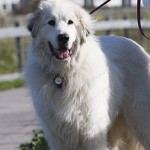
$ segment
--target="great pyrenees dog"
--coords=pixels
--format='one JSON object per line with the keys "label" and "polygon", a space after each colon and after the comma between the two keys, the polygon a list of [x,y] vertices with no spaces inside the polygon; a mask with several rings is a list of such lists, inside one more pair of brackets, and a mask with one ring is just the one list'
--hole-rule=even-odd
{"label": "great pyrenees dog", "polygon": [[42,0],[37,9],[29,21],[27,28],[31,32],[32,38],[32,42],[30,48],[28,62],[25,71],[25,76],[33,98],[34,105],[47,141],[51,150],[125,150],[134,150],[141,149],[150,150],[150,56],[144,50],[144,49],[135,42],[127,38],[114,36],[103,36],[99,38],[96,37],[93,30],[94,22],[90,15],[84,10],[72,2],[67,0]]}

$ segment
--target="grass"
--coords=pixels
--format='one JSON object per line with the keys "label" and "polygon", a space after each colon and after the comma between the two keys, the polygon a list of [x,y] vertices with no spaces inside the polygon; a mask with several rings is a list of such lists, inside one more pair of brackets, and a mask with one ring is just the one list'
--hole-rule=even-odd
{"label": "grass", "polygon": [[[5,40],[0,40],[0,74],[4,74],[9,73],[17,72],[19,71],[18,66],[18,52],[16,47],[16,43],[15,39],[3,39]],[[24,55],[26,55],[26,50],[29,44],[29,39],[27,38],[23,38],[22,40],[23,46],[23,48],[24,52],[23,50]],[[24,58],[25,61],[25,56]]]}
{"label": "grass", "polygon": [[17,67],[18,63],[17,52],[15,46],[15,41],[11,39],[9,40],[0,40],[0,74],[10,73],[18,71]]}
{"label": "grass", "polygon": [[0,84],[0,91],[2,91],[15,88],[19,88],[23,86],[24,86],[24,82],[23,79],[19,78],[20,79],[16,79],[11,81],[1,81]]}

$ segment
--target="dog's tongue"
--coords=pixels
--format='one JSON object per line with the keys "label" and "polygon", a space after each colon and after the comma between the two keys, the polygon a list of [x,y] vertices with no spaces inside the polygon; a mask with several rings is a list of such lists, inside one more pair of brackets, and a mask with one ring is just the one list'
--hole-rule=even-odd
{"label": "dog's tongue", "polygon": [[58,56],[60,59],[65,59],[69,57],[70,55],[69,54],[69,50],[65,50],[67,51],[59,51]]}

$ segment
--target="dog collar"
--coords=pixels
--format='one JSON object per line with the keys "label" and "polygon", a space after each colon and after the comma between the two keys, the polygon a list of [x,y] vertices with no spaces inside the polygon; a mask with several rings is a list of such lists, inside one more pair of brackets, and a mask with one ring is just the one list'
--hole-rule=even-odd
{"label": "dog collar", "polygon": [[58,75],[54,77],[54,81],[58,89],[59,87],[59,89],[62,88],[63,83],[63,79],[59,76]]}

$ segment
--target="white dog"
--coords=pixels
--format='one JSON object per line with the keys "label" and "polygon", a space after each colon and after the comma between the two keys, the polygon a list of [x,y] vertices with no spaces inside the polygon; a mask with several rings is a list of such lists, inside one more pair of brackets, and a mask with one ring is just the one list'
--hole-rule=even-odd
{"label": "white dog", "polygon": [[33,99],[35,108],[39,118],[51,150],[99,150],[120,149],[125,146],[129,150],[136,150],[142,146],[145,150],[150,150],[150,56],[138,44],[131,40],[122,37],[108,36],[101,37],[99,40],[93,35],[93,22],[89,14],[71,1],[63,0],[43,0],[29,22],[28,28],[31,32],[32,38],[32,42],[29,53],[28,63],[26,67],[26,77]]}

